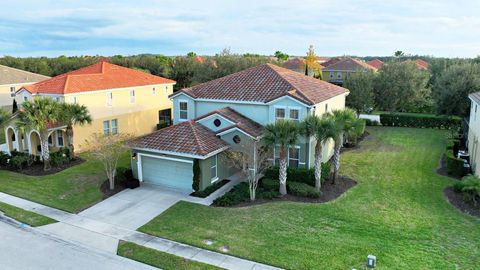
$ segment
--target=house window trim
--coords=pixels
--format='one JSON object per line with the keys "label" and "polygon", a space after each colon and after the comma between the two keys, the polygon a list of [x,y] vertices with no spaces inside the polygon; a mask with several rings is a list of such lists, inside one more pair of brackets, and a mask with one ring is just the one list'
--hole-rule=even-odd
{"label": "house window trim", "polygon": [[[293,146],[289,147],[288,152],[288,160],[287,164],[289,164],[286,166],[290,167],[290,161],[293,160],[298,161],[298,163],[297,167],[292,167],[295,168],[299,168],[302,164],[300,160],[301,154],[301,147],[298,145]],[[298,149],[298,159],[291,159],[290,154],[290,149],[293,148]]]}
{"label": "house window trim", "polygon": [[[117,135],[118,133],[118,119],[113,119],[111,120],[110,121],[110,134],[113,135]],[[113,123],[115,123],[115,128],[114,127]],[[115,129],[115,133],[114,130],[114,128]]]}
{"label": "house window trim", "polygon": [[[287,167],[291,167],[289,166],[290,162],[290,148],[294,148],[299,149],[298,152],[298,167],[302,166],[300,165],[305,165],[306,163],[301,161],[301,146],[299,145],[293,145],[288,148],[287,155]],[[280,159],[279,150],[278,152],[278,156],[276,155],[277,153],[276,148],[278,147],[279,149],[280,145],[277,144],[274,148],[273,151],[273,159],[268,159],[273,161],[272,162],[273,166],[276,166],[280,164],[276,164],[276,158]]]}
{"label": "house window trim", "polygon": [[156,87],[153,87],[152,90],[152,95],[156,96],[157,94]]}
{"label": "house window trim", "polygon": [[[288,118],[288,119],[298,122],[300,122],[300,117],[301,119],[300,114],[301,108],[299,107],[288,107],[288,113],[289,111]],[[291,112],[292,110],[296,110],[298,113],[298,119],[291,118]]]}
{"label": "house window trim", "polygon": [[[179,121],[187,121],[189,117],[189,113],[188,112],[189,108],[189,104],[188,100],[179,100],[178,106],[179,110]],[[186,110],[182,110],[181,108],[181,104],[184,103],[185,103],[187,107]],[[182,111],[186,112],[186,118],[182,118],[181,115],[182,117]]]}
{"label": "house window trim", "polygon": [[211,183],[214,183],[218,181],[219,180],[218,173],[218,155],[216,155],[214,156],[215,164],[212,166],[211,164],[210,170],[212,173],[212,169],[215,168],[215,177],[212,176],[211,179]]}
{"label": "house window trim", "polygon": [[[57,130],[56,134],[57,138],[57,141],[58,147],[64,147],[65,145],[65,143],[63,133],[61,130]],[[61,140],[62,143],[60,143],[60,138]]]}
{"label": "house window trim", "polygon": [[[110,131],[111,130],[110,125],[110,120],[107,120],[103,121],[103,133],[105,136],[109,136],[111,134]],[[105,123],[106,124],[108,124],[106,129]]]}
{"label": "house window trim", "polygon": [[343,77],[343,76],[342,72],[337,72],[336,76],[337,75],[336,79],[337,78],[338,79],[342,79]]}
{"label": "house window trim", "polygon": [[107,107],[112,107],[113,105],[113,92],[107,92],[106,94],[107,98],[106,103]]}

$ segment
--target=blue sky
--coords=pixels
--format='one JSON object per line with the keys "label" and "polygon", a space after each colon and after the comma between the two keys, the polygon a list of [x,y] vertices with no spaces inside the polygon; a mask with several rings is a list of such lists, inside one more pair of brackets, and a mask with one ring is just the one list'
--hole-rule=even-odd
{"label": "blue sky", "polygon": [[277,49],[292,55],[303,55],[310,44],[314,45],[318,55],[392,55],[397,49],[413,54],[455,57],[474,57],[480,54],[480,1],[412,0],[396,1],[386,0],[298,1],[268,0],[217,0],[141,1],[103,0],[51,1],[47,0],[9,1],[2,0],[0,11],[0,55],[27,56],[90,55],[102,55],[150,53],[177,55],[193,51],[199,54],[214,54],[227,47],[237,53],[273,54]]}

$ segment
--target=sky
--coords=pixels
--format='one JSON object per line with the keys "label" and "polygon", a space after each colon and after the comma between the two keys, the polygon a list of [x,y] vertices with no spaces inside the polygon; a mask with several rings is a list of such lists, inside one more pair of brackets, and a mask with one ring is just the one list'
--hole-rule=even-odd
{"label": "sky", "polygon": [[235,53],[254,53],[270,55],[279,50],[291,55],[305,55],[308,45],[313,45],[317,54],[323,56],[354,55],[359,56],[388,56],[399,50],[412,54],[451,57],[475,57],[480,55],[480,1],[414,0],[332,0],[328,1],[316,0],[289,1],[285,0],[166,0],[162,1],[84,0],[71,1],[59,0],[0,0],[0,55],[24,56],[101,55],[107,56],[119,54],[128,55],[147,53],[170,55],[181,55],[193,51],[200,55],[212,55],[228,48]]}

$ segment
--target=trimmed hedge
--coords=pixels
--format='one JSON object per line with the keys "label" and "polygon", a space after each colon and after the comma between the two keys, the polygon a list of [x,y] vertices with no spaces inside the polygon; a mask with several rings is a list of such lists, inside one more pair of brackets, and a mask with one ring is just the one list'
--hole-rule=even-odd
{"label": "trimmed hedge", "polygon": [[288,192],[293,195],[302,197],[313,198],[318,198],[321,196],[321,192],[317,192],[314,187],[311,186],[304,183],[296,182],[287,182],[287,184]]}
{"label": "trimmed hedge", "polygon": [[225,179],[221,181],[219,181],[207,187],[203,190],[199,191],[195,191],[189,195],[202,198],[205,198],[217,190],[222,187],[230,181],[226,179]]}
{"label": "trimmed hedge", "polygon": [[444,155],[446,166],[446,170],[447,174],[452,175],[459,177],[461,177],[465,175],[464,166],[464,160],[462,159],[456,158],[453,154],[453,153],[452,149],[446,149]]}
{"label": "trimmed hedge", "polygon": [[461,117],[451,116],[439,116],[435,115],[415,114],[386,113],[382,113],[384,114],[380,114],[380,121],[383,126],[409,127],[422,128],[454,129],[461,127],[462,121]]}
{"label": "trimmed hedge", "polygon": [[[290,181],[299,182],[307,184],[314,187],[315,183],[314,168],[309,169],[305,168],[293,168],[289,167],[287,170],[287,182]],[[322,178],[322,183],[328,180],[330,176],[331,169],[331,165],[327,162],[328,163],[322,163],[322,173],[321,180]],[[267,169],[265,173],[265,178],[275,179],[279,179],[279,167],[272,167]]]}
{"label": "trimmed hedge", "polygon": [[480,198],[480,179],[477,177],[471,175],[463,178],[462,181],[459,181],[454,184],[453,188],[455,192],[463,193],[465,202],[466,201],[472,203],[476,206]]}

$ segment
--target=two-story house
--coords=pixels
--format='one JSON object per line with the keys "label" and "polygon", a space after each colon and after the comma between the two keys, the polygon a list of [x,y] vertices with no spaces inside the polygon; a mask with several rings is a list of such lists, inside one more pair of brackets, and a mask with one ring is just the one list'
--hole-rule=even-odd
{"label": "two-story house", "polygon": [[326,66],[322,70],[323,80],[327,81],[334,84],[341,86],[343,85],[345,79],[349,77],[352,74],[358,72],[369,72],[367,71],[376,72],[378,69],[370,65],[365,62],[355,58],[350,57],[346,57],[337,60]]}
{"label": "two-story house", "polygon": [[[190,193],[192,189],[193,163],[198,162],[201,169],[200,188],[203,189],[219,180],[228,178],[235,173],[224,157],[223,152],[236,147],[249,140],[259,141],[263,133],[263,126],[279,119],[288,119],[301,122],[307,115],[313,114],[321,116],[327,112],[344,108],[347,89],[283,68],[270,64],[264,64],[179,91],[170,96],[173,101],[174,125],[139,138],[131,142],[132,152],[132,168],[136,177],[141,181],[172,187]],[[288,150],[289,166],[313,168],[315,142],[313,138],[300,137],[297,145]],[[332,156],[333,140],[324,142],[324,161]],[[278,162],[279,151],[274,151],[272,158],[273,165]]]}
{"label": "two-story house", "polygon": [[478,148],[479,147],[480,125],[480,92],[469,94],[469,98],[471,102],[471,106],[469,119],[467,144],[469,155],[469,160],[472,171],[476,176],[480,176],[480,166],[478,166],[480,163],[480,152]]}
{"label": "two-story house", "polygon": [[50,77],[38,74],[33,73],[18,69],[1,65],[0,66],[0,108],[8,108],[10,111],[10,107],[12,106],[15,95],[18,89],[25,85],[31,84],[50,78]]}
{"label": "two-story house", "polygon": [[[95,133],[113,134],[120,133],[127,133],[138,136],[150,133],[156,129],[156,125],[160,122],[170,122],[172,103],[168,96],[173,93],[173,87],[175,81],[106,62],[100,62],[95,64],[70,72],[30,85],[22,86],[17,92],[16,99],[19,104],[38,97],[49,97],[61,102],[74,103],[85,105],[88,109],[93,120],[90,125],[74,126],[74,134],[73,143],[76,150],[82,151],[82,144]],[[39,155],[42,150],[40,145],[39,134],[37,130],[29,130],[23,133],[15,127],[15,121],[5,129],[8,151],[24,151],[34,155]],[[51,125],[50,130],[49,144],[52,151],[65,146],[66,141],[65,126],[59,125]]]}

